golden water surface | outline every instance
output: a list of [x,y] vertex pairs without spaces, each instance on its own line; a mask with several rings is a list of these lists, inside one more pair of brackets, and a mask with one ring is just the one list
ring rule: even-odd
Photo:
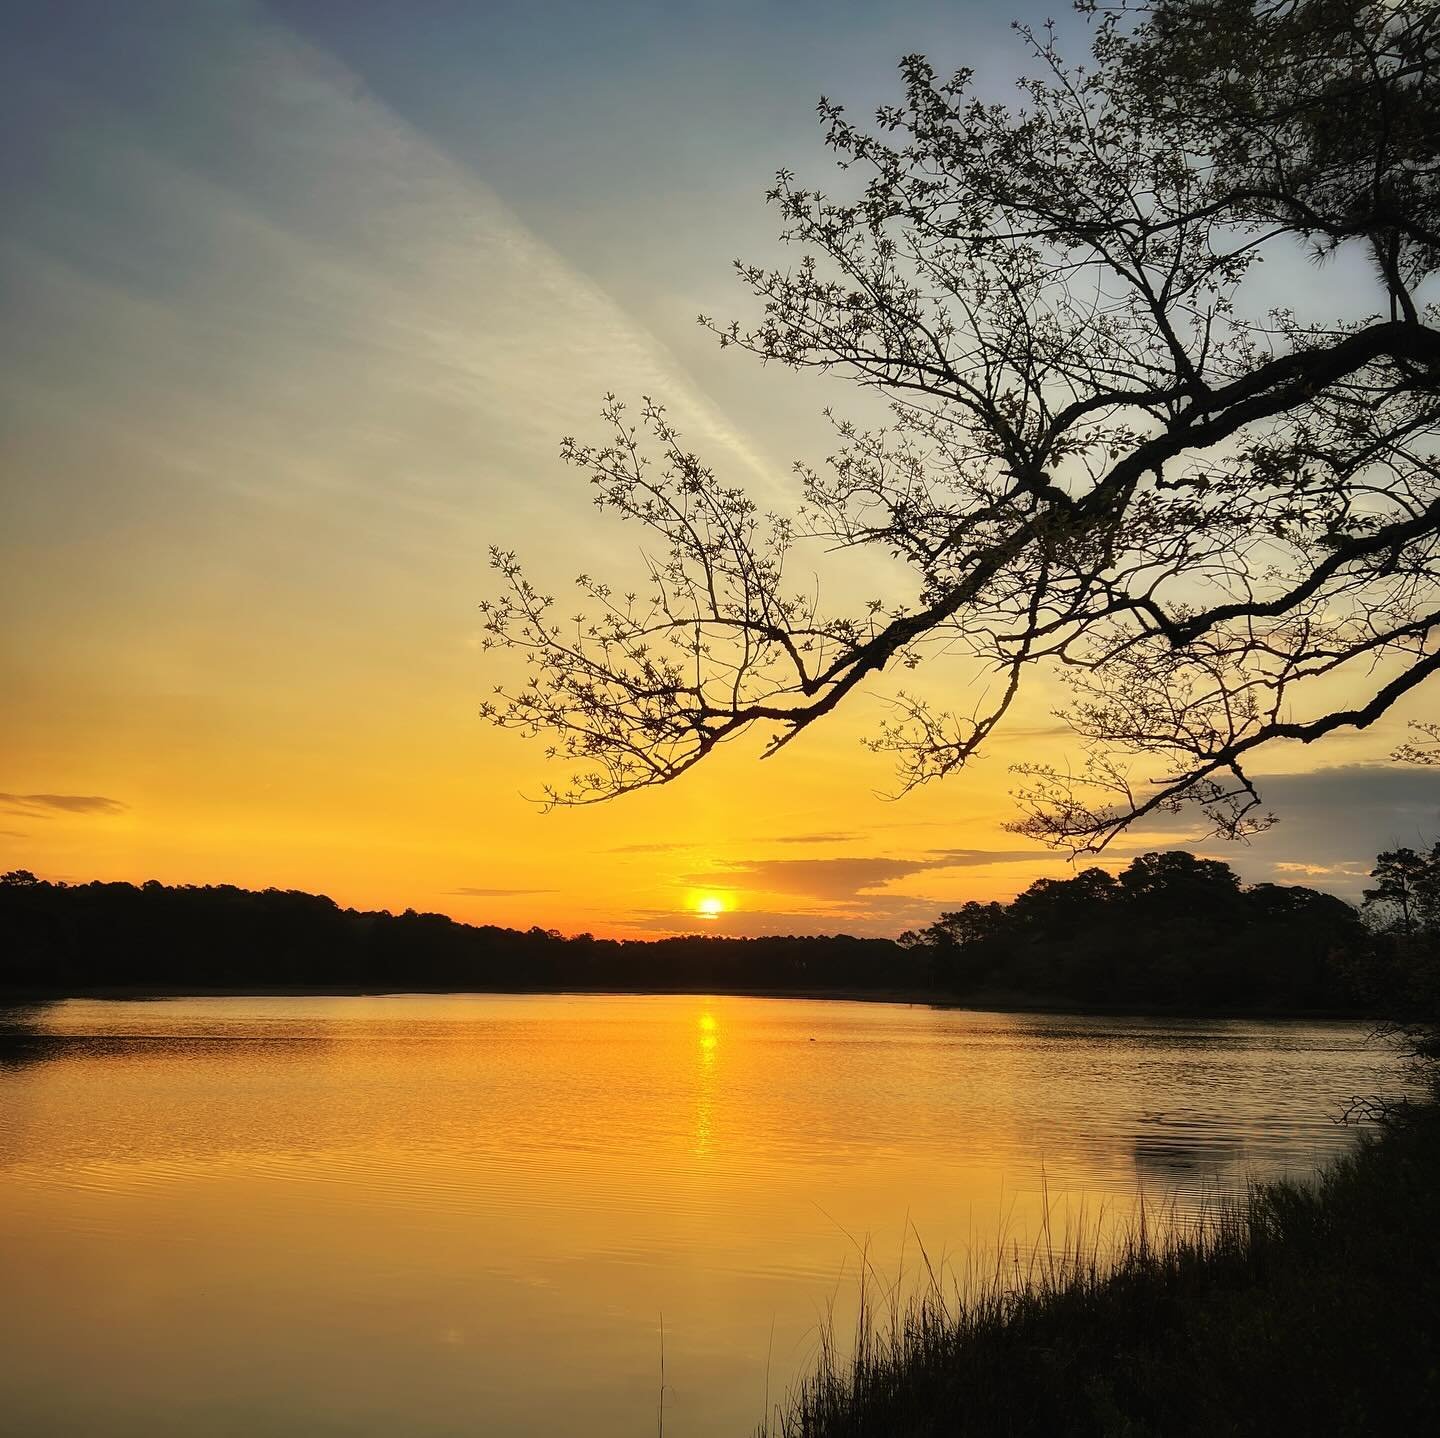
[[0,1432],[29,1435],[187,1435],[582,1435],[616,1438],[656,1431],[662,1324],[667,1438],[747,1434],[814,1353],[818,1323],[832,1304],[842,1324],[852,1308],[862,1247],[885,1277],[917,1263],[917,1233],[935,1263],[1034,1239],[1045,1193],[1060,1211],[1119,1212],[1138,1189],[1185,1212],[1256,1175],[1306,1171],[1353,1138],[1333,1120],[1346,1098],[1382,1087],[1392,1071],[1361,1025],[1005,1015],[884,1004],[694,996],[424,996],[72,1001],[0,1015]]

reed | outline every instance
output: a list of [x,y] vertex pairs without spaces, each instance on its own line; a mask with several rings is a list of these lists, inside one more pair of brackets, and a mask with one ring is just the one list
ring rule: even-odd
[[968,1434],[1156,1435],[1303,1432],[1333,1434],[1432,1431],[1440,1416],[1440,1203],[1440,1117],[1424,1107],[1365,1140],[1310,1181],[1256,1184],[1242,1201],[1218,1205],[1191,1225],[1141,1209],[1123,1226],[1075,1222],[1057,1237],[1049,1222],[1028,1249],[1013,1242],[996,1251],[986,1269],[943,1278],[921,1246],[925,1279],[904,1298],[900,1282],[883,1287],[865,1262],[857,1332],[848,1348],[837,1340],[833,1321],[822,1326],[817,1364],[756,1431],[761,1438],[947,1438]]

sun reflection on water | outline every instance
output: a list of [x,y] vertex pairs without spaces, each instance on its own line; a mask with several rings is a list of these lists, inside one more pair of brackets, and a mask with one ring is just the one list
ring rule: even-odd
[[697,1074],[697,1088],[694,1154],[698,1157],[705,1157],[711,1151],[713,1135],[713,1121],[719,1029],[718,1021],[712,1013],[705,1011],[699,1017],[699,1062]]

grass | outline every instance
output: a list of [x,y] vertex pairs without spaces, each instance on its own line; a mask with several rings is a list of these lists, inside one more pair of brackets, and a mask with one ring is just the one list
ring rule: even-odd
[[923,1293],[880,1312],[864,1300],[853,1353],[844,1356],[831,1331],[823,1335],[818,1366],[757,1432],[757,1438],[948,1438],[958,1435],[1114,1435],[1118,1438],[1291,1433],[1335,1435],[1402,1434],[1440,1429],[1440,1109],[1425,1105],[1392,1122],[1309,1182],[1256,1185],[1244,1201],[1219,1210],[1189,1231],[1156,1224],[1142,1214],[1113,1247],[1091,1238],[1036,1247],[1025,1260],[1011,1256],[983,1278],[946,1292],[932,1270]]

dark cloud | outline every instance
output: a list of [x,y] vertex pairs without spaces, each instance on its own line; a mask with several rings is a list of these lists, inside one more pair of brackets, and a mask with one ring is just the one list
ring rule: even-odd
[[1245,843],[1230,844],[1197,835],[1194,814],[1147,817],[1145,842],[1127,841],[1124,852],[1170,847],[1203,848],[1208,856],[1224,859],[1248,880],[1307,884],[1357,901],[1378,851],[1399,846],[1423,847],[1440,839],[1440,769],[1417,766],[1356,764],[1254,778],[1266,810],[1275,813],[1278,823]]
[[940,868],[975,867],[1022,862],[1054,862],[1057,857],[1055,851],[1039,848],[1009,850],[989,850],[955,849],[941,851],[944,862],[935,863],[932,867]]
[[[1321,888],[1357,902],[1378,851],[1400,845],[1423,847],[1440,839],[1440,768],[1387,765],[1350,765],[1256,779],[1266,807],[1276,813],[1279,823],[1246,843],[1227,844],[1204,833],[1193,814],[1147,817],[1144,829],[1124,836],[1103,855],[1082,857],[1076,868],[1094,864],[1118,870],[1139,852],[1179,847],[1230,863],[1248,882],[1270,881]],[[893,935],[902,929],[931,922],[940,913],[958,907],[964,900],[888,893],[888,886],[915,875],[1006,864],[1027,864],[1015,887],[1023,888],[1043,873],[1064,876],[1073,872],[1065,855],[1039,848],[1006,850],[958,849],[930,850],[911,857],[877,856],[754,859],[718,864],[709,871],[685,875],[687,885],[738,894],[792,895],[809,906],[746,909],[743,903],[710,921],[687,911],[645,910],[636,914],[630,927],[647,932],[699,932],[729,934],[820,934]],[[838,834],[773,837],[770,842],[827,842],[843,837]]]
[[477,897],[507,897],[554,893],[559,891],[552,888],[507,888],[475,887],[465,886],[449,892],[458,895]]
[[1327,818],[1342,815],[1391,826],[1399,839],[1405,830],[1433,832],[1440,823],[1440,768],[1399,765],[1346,765],[1304,773],[1266,776],[1256,780],[1266,804],[1281,817],[1324,814]]
[[696,887],[802,895],[831,903],[852,900],[872,890],[921,872],[1026,861],[1055,863],[1056,855],[1044,850],[986,850],[958,849],[937,851],[911,858],[869,856],[790,859],[757,859],[728,864],[709,872],[686,875],[683,881]]
[[934,866],[923,859],[910,860],[880,857],[753,860],[727,865],[717,871],[687,875],[684,881],[698,887],[751,890],[801,895],[831,901],[853,897],[861,891],[886,884]]
[[124,812],[128,807],[120,801],[102,796],[94,796],[59,794],[20,794],[0,793],[0,807],[13,812],[43,817],[54,812],[112,815]]

